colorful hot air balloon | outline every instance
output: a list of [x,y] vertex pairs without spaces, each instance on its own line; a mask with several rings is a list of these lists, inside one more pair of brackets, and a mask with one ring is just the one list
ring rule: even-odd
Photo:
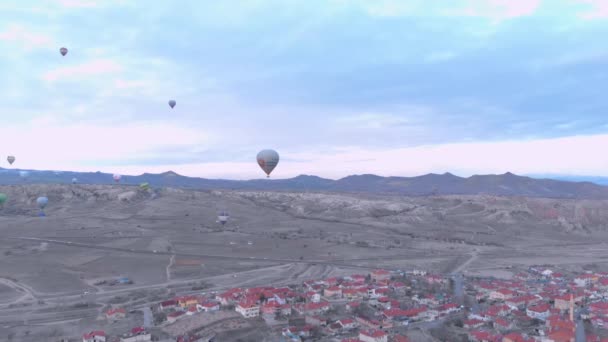
[[40,216],[45,216],[44,209],[47,206],[48,202],[48,198],[43,196],[39,197],[38,197],[36,202],[40,210]]
[[64,56],[68,53],[68,49],[64,47],[62,47],[61,49],[60,47],[60,52],[62,56]]
[[223,225],[225,225],[229,217],[229,214],[227,212],[223,211],[222,211],[218,213],[218,221]]
[[0,206],[1,206],[7,201],[8,197],[6,194],[2,193],[0,193]]
[[174,108],[176,104],[176,101],[174,100],[170,100],[168,103],[171,108]]
[[259,165],[262,169],[267,175],[269,178],[270,173],[274,170],[277,165],[279,161],[279,154],[275,150],[269,149],[260,151],[257,155],[257,161]]
[[150,186],[149,187],[149,183],[145,182],[143,184],[142,182],[139,186],[140,189],[145,191],[149,190]]
[[116,183],[119,183],[121,178],[121,175],[119,174],[115,174],[114,173],[113,178]]
[[13,156],[9,156],[8,155],[7,160],[11,166],[14,163],[15,159],[15,157]]

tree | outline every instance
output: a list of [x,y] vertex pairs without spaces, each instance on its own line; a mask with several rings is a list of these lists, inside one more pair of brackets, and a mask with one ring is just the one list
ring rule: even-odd
[[158,325],[165,321],[167,318],[166,314],[163,312],[157,312],[153,314],[154,324],[157,325]]

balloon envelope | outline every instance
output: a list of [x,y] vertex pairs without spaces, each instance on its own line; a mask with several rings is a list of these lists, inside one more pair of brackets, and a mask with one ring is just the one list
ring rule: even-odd
[[139,185],[140,189],[144,190],[148,190],[149,188],[149,183],[145,182],[146,183],[142,183]]
[[2,193],[0,193],[0,205],[4,204],[7,201],[8,197],[6,194]]
[[20,177],[24,178],[28,177],[29,173],[28,171],[20,171],[19,173]]
[[73,178],[72,180],[72,184],[76,184],[78,182],[77,178]]
[[259,165],[265,173],[269,176],[271,172],[275,169],[279,161],[279,154],[275,150],[269,149],[260,151],[257,155],[257,161]]
[[37,202],[38,206],[40,209],[44,209],[48,203],[48,198],[46,197],[38,197]]
[[68,53],[68,49],[64,47],[62,47],[61,49],[60,47],[60,52],[62,56],[64,56]]
[[121,175],[119,174],[115,174],[114,173],[113,178],[115,182],[119,182],[121,178]]
[[10,164],[12,165],[14,163],[15,159],[15,157],[13,156],[9,156],[8,155],[7,160],[9,163]]
[[168,103],[171,108],[174,108],[176,104],[176,101],[174,100],[170,100]]

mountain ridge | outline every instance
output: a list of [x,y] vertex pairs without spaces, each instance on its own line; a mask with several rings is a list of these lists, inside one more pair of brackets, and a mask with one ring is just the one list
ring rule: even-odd
[[[208,190],[216,189],[255,190],[317,191],[363,193],[389,194],[411,196],[442,195],[475,195],[479,194],[557,198],[608,199],[608,186],[600,185],[587,181],[576,182],[556,179],[522,176],[507,172],[503,174],[475,175],[468,177],[459,177],[448,172],[441,174],[431,173],[413,177],[403,177],[395,176],[385,177],[371,174],[351,175],[335,180],[304,174],[285,179],[265,179],[237,180],[213,179],[183,176],[173,171],[167,171],[159,174],[145,173],[138,175],[122,175],[121,184],[128,185],[135,185],[145,182],[157,187],[175,187]],[[12,169],[0,168],[0,184],[49,183],[71,183],[72,178],[77,178],[80,184],[113,184],[112,174],[99,172],[49,171]],[[28,171],[29,175],[26,179],[20,178],[20,171]]]

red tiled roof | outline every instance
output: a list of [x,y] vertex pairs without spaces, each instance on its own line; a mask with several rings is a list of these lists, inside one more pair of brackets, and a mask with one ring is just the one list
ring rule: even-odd
[[362,335],[376,338],[385,336],[388,335],[384,332],[380,330],[369,330],[365,331],[361,331],[360,334],[362,334]]
[[88,339],[95,338],[93,337],[99,336],[103,336],[105,337],[106,335],[104,331],[92,331],[89,333],[87,333],[83,335],[83,338]]
[[527,309],[534,312],[541,313],[546,312],[550,310],[550,308],[549,304],[539,304],[541,305],[532,306]]

